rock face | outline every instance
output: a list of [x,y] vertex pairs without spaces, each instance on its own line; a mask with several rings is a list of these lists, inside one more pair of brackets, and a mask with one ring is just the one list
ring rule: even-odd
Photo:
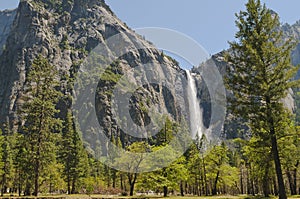
[[11,28],[12,25],[16,14],[16,10],[3,10],[5,11],[0,11],[0,56],[2,53],[3,49],[4,49],[7,47],[5,46],[7,38],[10,32]]
[[[98,83],[96,101],[97,117],[107,136],[117,135],[121,136],[122,132],[118,127],[117,118],[113,116],[111,94],[116,83],[127,73],[129,80],[139,87],[130,99],[130,114],[135,124],[139,126],[147,126],[151,119],[148,114],[153,107],[162,112],[175,121],[179,121],[182,116],[187,114],[183,108],[186,104],[184,97],[184,84],[185,72],[179,67],[175,61],[165,55],[130,29],[113,14],[103,0],[64,0],[60,1],[46,0],[23,0],[19,5],[18,10],[5,14],[11,16],[0,28],[5,30],[0,37],[0,41],[6,45],[0,57],[0,121],[2,125],[9,120],[11,128],[17,131],[20,124],[20,116],[18,112],[23,103],[24,87],[28,84],[27,75],[33,60],[40,54],[48,59],[50,63],[56,67],[60,75],[61,84],[60,89],[67,97],[59,102],[58,107],[61,111],[59,117],[65,117],[67,110],[71,108],[72,99],[70,97],[74,90],[74,82],[70,81],[81,69],[81,64],[99,44],[105,53],[97,57],[106,64],[110,65]],[[135,71],[143,74],[137,79],[129,72],[137,66],[148,64],[150,68],[146,67]],[[123,43],[111,44],[109,39],[114,36],[120,36]],[[125,53],[118,56],[118,49],[123,49]],[[83,120],[90,121],[88,112]],[[123,142],[131,140],[123,136]],[[119,89],[120,94],[125,93],[123,89]],[[82,108],[88,104],[81,104]],[[5,17],[3,12],[0,17]],[[180,96],[176,94],[181,92]]]
[[[290,38],[294,38],[294,41],[300,41],[300,21],[297,21],[294,25],[284,24],[282,27],[285,36]],[[292,56],[292,61],[294,65],[298,65],[300,62],[300,44],[299,42],[294,50],[293,49]],[[295,79],[299,79],[300,77],[300,73],[299,71]]]

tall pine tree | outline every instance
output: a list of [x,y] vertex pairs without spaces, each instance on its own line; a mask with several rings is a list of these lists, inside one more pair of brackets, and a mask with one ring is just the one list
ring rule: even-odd
[[294,46],[293,40],[284,40],[280,28],[279,18],[277,14],[268,9],[258,0],[249,0],[246,6],[246,11],[241,11],[237,16],[236,25],[239,29],[235,36],[237,41],[229,43],[232,51],[225,57],[230,64],[228,68],[228,75],[226,79],[227,88],[232,91],[234,97],[231,101],[231,105],[233,112],[247,119],[251,128],[253,135],[263,139],[265,145],[271,148],[276,170],[280,199],[286,199],[286,195],[278,147],[278,137],[284,133],[284,126],[282,125],[289,115],[281,100],[286,97],[289,89],[299,83],[291,80],[295,74],[297,68],[291,65],[290,53]]
[[78,183],[79,179],[83,177],[87,171],[88,163],[87,154],[84,148],[83,143],[75,127],[75,123],[72,117],[71,111],[68,111],[66,119],[64,125],[61,144],[61,148],[59,154],[61,163],[63,164],[63,174],[67,183],[68,194],[72,194],[76,193]]
[[22,108],[22,112],[24,123],[22,129],[24,136],[24,140],[21,141],[23,146],[22,147],[24,152],[23,154],[28,161],[28,168],[33,168],[28,170],[28,179],[33,179],[33,182],[26,183],[29,191],[30,189],[30,184],[34,184],[34,195],[37,196],[39,192],[41,174],[45,173],[48,165],[55,160],[56,156],[54,132],[60,131],[61,127],[61,120],[54,116],[59,112],[56,108],[56,104],[60,98],[61,94],[56,88],[59,84],[57,73],[57,71],[54,66],[50,65],[46,59],[39,55],[33,62],[33,63],[28,74],[27,82],[25,103]]

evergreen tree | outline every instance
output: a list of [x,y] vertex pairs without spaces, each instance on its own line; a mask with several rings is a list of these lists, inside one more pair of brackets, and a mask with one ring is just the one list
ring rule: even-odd
[[168,117],[166,117],[165,120],[165,124],[163,128],[160,131],[155,137],[155,145],[159,146],[168,144],[173,138],[174,136],[174,132],[178,129],[175,129],[176,127],[175,123]]
[[3,140],[1,147],[2,145],[2,150],[3,150],[2,154],[3,172],[0,179],[1,179],[1,186],[2,184],[1,191],[1,197],[5,193],[8,188],[12,188],[12,184],[14,176],[14,170],[13,159],[15,154],[14,153],[15,142],[16,138],[15,135],[12,134],[9,128],[9,124],[7,123],[4,127]]
[[31,191],[30,191],[32,184],[31,186],[31,181],[29,178],[29,174],[33,172],[32,165],[29,158],[27,158],[27,154],[26,147],[27,144],[24,138],[24,135],[18,134],[17,134],[16,138],[17,142],[15,147],[16,153],[14,157],[14,165],[16,169],[16,174],[17,184],[19,196],[21,196],[22,191],[25,185],[24,195],[30,195]]
[[[0,164],[0,174],[1,176],[5,176],[5,165],[3,161],[2,162],[4,155],[5,157],[4,152],[4,136],[2,135],[2,131],[0,128],[0,161],[1,159]],[[2,181],[1,183],[3,187],[4,182],[2,177]],[[1,191],[1,195],[3,195],[3,191]]]
[[[56,108],[56,105],[61,95],[61,93],[55,89],[59,84],[56,69],[51,65],[48,62],[45,58],[38,56],[33,62],[28,74],[27,83],[25,93],[26,93],[25,102],[22,108],[22,113],[24,124],[22,127],[23,139],[19,141],[22,143],[21,148],[22,154],[27,163],[27,170],[24,171],[27,173],[27,180],[26,187],[29,191],[32,183],[34,187],[34,195],[37,196],[39,192],[41,174],[46,171],[51,162],[55,161],[56,155],[55,137],[53,132],[59,132],[61,128],[61,120],[56,118],[55,115],[59,112]],[[33,182],[29,181],[33,178]]]
[[279,21],[279,17],[270,10],[258,0],[249,0],[246,5],[247,11],[241,11],[237,16],[236,24],[239,30],[236,34],[237,42],[230,42],[231,52],[227,54],[226,59],[230,64],[228,71],[226,80],[227,88],[232,92],[233,96],[230,102],[233,112],[249,121],[249,125],[253,135],[262,139],[265,146],[270,146],[272,153],[275,165],[279,190],[279,199],[286,199],[286,193],[282,174],[281,161],[279,156],[278,143],[278,137],[282,135],[285,131],[282,125],[288,117],[288,112],[282,104],[282,99],[286,97],[288,90],[299,83],[295,81],[291,81],[297,70],[297,68],[291,65],[290,53],[295,44],[289,40],[283,40],[282,33],[279,29],[280,25]]
[[13,149],[15,144],[15,137],[12,135],[5,135],[3,139],[2,148],[3,150],[2,154],[3,172],[1,178],[1,185],[2,183],[1,192],[1,197],[6,192],[7,188],[12,187],[12,183],[14,170],[13,159],[14,153]]
[[63,174],[65,178],[67,185],[67,189],[69,194],[73,194],[76,192],[79,179],[85,175],[87,168],[88,161],[87,159],[87,155],[84,149],[83,144],[78,132],[76,131],[75,124],[74,119],[73,121],[71,110],[67,114],[66,120],[64,124],[64,128],[62,136],[60,155],[60,159],[63,165]]

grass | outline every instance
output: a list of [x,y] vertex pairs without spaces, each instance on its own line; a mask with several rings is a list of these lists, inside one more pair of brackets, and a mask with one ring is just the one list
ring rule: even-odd
[[[37,198],[39,198],[48,199],[46,198],[53,199],[59,198],[72,199],[139,199],[137,198],[146,199],[153,199],[164,198],[160,195],[151,195],[131,196],[121,196],[97,195],[93,194],[90,196],[82,194],[77,194],[73,195],[42,195]],[[278,198],[274,196],[270,196],[269,198],[266,198],[262,196],[254,196],[240,195],[236,196],[226,195],[222,195],[218,196],[183,196],[185,197],[179,196],[170,196],[165,199],[275,199]],[[291,196],[287,198],[291,199],[300,199],[300,195],[296,195],[298,196]],[[16,196],[12,196],[6,195],[8,196],[0,197],[1,198],[19,198]],[[33,197],[19,197],[22,198],[26,198],[30,199],[31,198],[36,198],[32,196]]]

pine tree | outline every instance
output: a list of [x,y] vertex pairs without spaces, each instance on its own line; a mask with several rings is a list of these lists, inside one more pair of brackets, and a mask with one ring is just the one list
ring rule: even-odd
[[[34,184],[34,195],[37,196],[39,192],[41,174],[46,170],[48,165],[55,160],[56,156],[54,133],[60,131],[61,127],[61,120],[54,116],[59,112],[56,108],[56,105],[61,95],[61,93],[55,89],[59,84],[57,77],[57,70],[51,65],[48,62],[45,58],[38,56],[33,62],[33,63],[28,74],[26,90],[26,96],[24,105],[22,107],[22,112],[24,123],[22,127],[22,132],[24,135],[24,140],[22,140],[21,151],[23,156],[27,161],[28,170],[27,170],[27,189],[30,190],[30,184]],[[33,178],[33,182],[29,181]]]
[[73,194],[76,192],[77,186],[79,179],[83,177],[87,168],[87,164],[88,162],[86,153],[84,149],[82,141],[75,127],[75,123],[72,117],[71,111],[69,111],[65,120],[63,133],[61,145],[61,149],[59,154],[60,156],[60,160],[62,163],[64,168],[63,170],[63,174],[67,183],[68,194]]
[[[0,164],[0,174],[1,176],[5,175],[5,173],[4,164],[2,160],[4,155],[4,146],[3,148],[4,144],[4,136],[2,135],[2,131],[0,128],[0,161],[1,159]],[[4,181],[3,183],[3,178],[1,183],[3,186]],[[2,195],[2,192],[1,193]]]
[[230,64],[228,71],[226,80],[227,88],[232,92],[233,96],[230,102],[231,107],[234,113],[248,120],[253,136],[256,136],[264,140],[264,145],[269,146],[272,150],[273,159],[275,164],[276,171],[279,189],[279,199],[286,199],[286,193],[282,174],[281,161],[279,156],[278,143],[278,137],[284,133],[284,126],[282,125],[288,117],[289,113],[282,103],[282,99],[286,97],[289,89],[299,83],[295,81],[291,81],[297,70],[297,68],[291,65],[290,53],[294,46],[292,40],[284,40],[281,31],[279,31],[280,25],[278,15],[268,9],[258,0],[249,0],[246,6],[247,11],[241,11],[237,16],[236,25],[239,29],[235,36],[238,41],[230,43],[231,48],[231,52],[227,54],[226,59]]
[[9,123],[7,123],[4,127],[3,139],[2,146],[2,151],[3,149],[2,156],[3,172],[0,179],[2,187],[1,188],[1,197],[6,192],[7,188],[12,187],[12,183],[14,175],[14,167],[13,162],[14,150],[13,150],[15,146],[15,135],[13,135],[9,128]]
[[5,135],[3,139],[2,147],[3,151],[2,154],[3,172],[1,178],[1,185],[2,183],[1,192],[1,197],[6,192],[7,188],[11,186],[12,185],[12,181],[14,169],[13,162],[13,157],[14,153],[13,148],[15,143],[14,138],[16,138],[12,135]]

